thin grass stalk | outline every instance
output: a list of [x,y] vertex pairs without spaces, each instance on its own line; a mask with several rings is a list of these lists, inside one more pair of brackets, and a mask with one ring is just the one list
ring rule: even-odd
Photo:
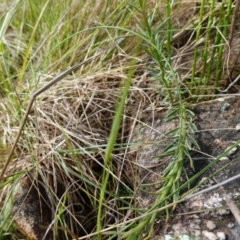
[[[105,153],[104,160],[104,165],[102,181],[102,186],[101,186],[99,202],[97,218],[97,233],[98,231],[97,240],[101,240],[101,235],[100,231],[102,230],[102,211],[103,203],[105,196],[107,186],[109,179],[109,173],[110,172],[105,169],[109,169],[109,163],[111,160],[112,153],[114,149],[114,145],[115,145],[119,129],[122,118],[122,115],[127,97],[131,83],[132,78],[134,74],[136,66],[136,58],[134,58],[131,62],[128,74],[123,91],[120,97],[119,98],[119,103],[116,110],[112,126]],[[139,41],[136,48],[135,53],[137,55],[139,49],[140,43],[140,41]]]
[[171,52],[171,44],[172,36],[172,32],[171,17],[170,19],[171,13],[171,5],[169,0],[165,0],[165,6],[166,4],[165,10],[166,8],[167,25],[167,30],[166,45],[167,53],[169,57],[170,60]]
[[162,59],[158,58],[163,54],[159,54],[159,52],[157,52],[158,56],[157,61],[158,66],[160,70],[160,78],[162,78],[158,80],[161,82],[162,81],[165,86],[165,87],[167,90],[168,95],[170,103],[171,104],[175,103],[174,102],[173,96],[171,90],[171,84],[168,83],[165,77],[166,70],[165,67],[162,62]]
[[[219,84],[219,80],[221,76],[222,72],[222,58],[223,54],[224,46],[226,43],[224,38],[222,36],[220,43],[220,45],[218,49],[218,57],[216,66],[217,72],[216,70],[215,85],[216,89],[215,92],[217,92],[217,88]],[[229,29],[229,23],[231,18],[232,4],[232,0],[225,0],[227,1],[223,1],[222,4],[224,7],[227,3],[227,7],[228,6],[226,15],[222,18],[224,18],[223,27],[223,36],[227,36],[227,33]]]
[[[200,79],[200,83],[198,84],[208,86],[209,80],[207,77],[206,73],[208,68],[210,68],[210,66],[208,62],[208,56],[210,39],[210,35],[212,31],[213,27],[213,22],[214,12],[215,0],[212,0],[211,2],[210,9],[210,13],[208,17],[208,23],[206,29],[205,39],[205,43],[202,60],[203,60],[203,67]],[[199,90],[197,94],[200,92],[200,94],[202,94],[202,90]],[[203,90],[204,92],[204,89]]]
[[22,0],[17,0],[13,1],[11,5],[4,18],[4,20],[1,26],[0,31],[0,43],[1,47],[4,42],[3,40],[6,32],[12,20],[13,16],[15,13],[17,9],[18,8],[21,1]]
[[[5,16],[0,28],[0,57],[1,61],[0,68],[0,77],[1,89],[9,99],[12,106],[13,106],[12,109],[16,108],[16,111],[18,111],[20,106],[17,98],[14,94],[10,94],[14,91],[14,87],[13,84],[11,80],[12,77],[9,71],[9,67],[6,61],[5,62],[6,57],[5,46],[4,48],[5,42],[4,38],[6,33],[6,32],[10,25],[12,21],[13,17],[15,13],[19,7],[21,2],[23,1],[19,0],[16,0],[14,1],[13,1],[10,7]],[[4,72],[6,76],[3,74]]]
[[28,47],[27,47],[25,55],[23,61],[22,67],[20,73],[19,72],[19,77],[18,86],[21,87],[25,71],[26,71],[26,67],[29,59],[30,52],[31,52],[34,41],[34,38],[38,27],[41,19],[42,19],[44,13],[49,3],[49,0],[47,0],[45,4],[40,13],[36,23],[31,34],[31,36],[29,40]]
[[[232,163],[233,162],[229,163],[226,164],[222,167],[218,169],[213,173],[209,175],[206,179],[204,177],[204,180],[199,182],[198,184],[185,193],[181,196],[181,199],[184,198],[195,191],[197,189],[205,183],[210,179],[212,179],[212,177],[217,176],[217,174],[221,173],[221,172],[232,164]],[[194,181],[194,179],[189,179],[189,181]],[[209,170],[210,167],[207,166]],[[226,154],[223,155],[226,156]],[[203,171],[202,175],[204,173]],[[180,189],[182,186],[179,188]]]
[[[65,143],[67,144],[67,148],[70,155],[71,155],[72,159],[74,162],[75,167],[78,169],[78,173],[82,176],[84,177],[84,175],[85,175],[80,163],[78,160],[77,154],[74,148],[74,147],[71,142],[68,138],[63,129],[59,126],[63,134],[64,140],[65,138]],[[89,190],[91,186],[86,181],[82,181],[83,185],[84,183],[84,188],[81,189],[86,195],[87,196],[89,201],[90,201],[91,206],[94,206],[94,199],[92,199],[91,194],[92,191],[87,191]],[[66,171],[65,170],[66,176],[67,176],[71,175]]]
[[[151,22],[150,18],[146,10],[146,1],[139,0],[140,5],[141,7],[140,11],[142,16],[142,26],[144,27],[143,31],[144,35],[146,35],[152,42],[154,37],[153,34],[153,32],[152,31],[150,22]],[[145,33],[144,34],[144,29],[147,32]]]
[[[223,20],[225,17],[225,12],[224,8],[225,8],[223,3],[222,2],[218,19],[218,24],[216,27],[216,34],[214,40],[214,46],[212,50],[211,58],[209,64],[208,71],[206,76],[206,80],[207,80],[204,84],[206,87],[204,93],[205,94],[209,93],[207,87],[209,83],[208,81],[210,80],[212,73],[214,69],[217,71],[219,70],[217,68],[216,70],[214,64],[215,62],[216,52],[219,51],[220,46],[222,37],[223,37],[221,33],[220,32],[223,26]],[[218,87],[218,83],[216,86],[216,80],[218,79],[215,79],[215,87]]]
[[[67,197],[68,193],[65,192],[64,194],[59,201],[61,201],[58,204],[56,211],[56,215],[54,225],[53,224],[54,229],[53,233],[54,235],[54,239],[57,239],[59,233],[58,228],[59,226],[63,226],[64,228],[64,224],[65,226],[67,225],[65,224],[64,223],[64,216],[62,219],[62,215],[63,217],[65,210],[66,212],[67,201]],[[67,237],[67,234],[64,230],[65,237]]]
[[[195,90],[195,85],[196,87],[195,80],[195,74],[197,69],[196,67],[199,54],[199,52],[198,54],[199,49],[197,46],[194,51],[193,63],[192,67],[191,82],[190,84],[191,88],[191,94],[194,94]],[[202,21],[203,20],[205,4],[205,0],[203,0],[202,2],[201,0],[201,5],[200,9],[198,25],[196,31],[196,35],[195,42],[197,43],[199,41],[200,37]]]

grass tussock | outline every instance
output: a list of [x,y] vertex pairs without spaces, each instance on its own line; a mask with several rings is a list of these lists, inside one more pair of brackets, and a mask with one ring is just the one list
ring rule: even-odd
[[[16,239],[33,233],[27,232],[21,221],[34,222],[32,227],[41,238],[67,239],[70,237],[84,239],[149,239],[153,231],[156,218],[169,217],[168,201],[175,206],[181,197],[180,190],[184,188],[178,180],[184,173],[183,161],[186,157],[193,168],[189,146],[193,144],[198,147],[191,134],[196,130],[190,104],[198,101],[216,97],[219,92],[231,85],[231,90],[235,92],[235,88],[231,83],[236,77],[238,57],[234,62],[229,62],[229,56],[236,56],[236,51],[233,45],[238,28],[238,21],[233,21],[236,16],[235,5],[230,1],[191,2],[185,1],[178,1],[174,4],[167,1],[134,1],[130,4],[126,1],[48,1],[42,2],[21,0],[1,3],[6,11],[1,11],[0,44],[0,93],[2,98],[0,102],[1,119],[0,132],[1,169],[3,169],[9,152],[18,132],[31,95],[60,73],[77,63],[87,59],[105,48],[118,39],[124,38],[118,45],[90,61],[38,96],[31,109],[13,156],[1,182],[0,202],[3,219],[0,223],[0,235]],[[136,153],[132,147],[143,143],[133,142],[138,123],[143,123],[151,115],[153,119],[160,110],[168,108],[167,121],[178,120],[178,127],[165,135],[175,144],[170,144],[159,158],[173,157],[163,172],[163,177],[159,179],[160,187],[155,193],[155,202],[147,209],[138,209],[142,200],[139,191],[141,187],[138,172],[141,167],[136,159]],[[20,211],[20,206],[24,208],[25,201],[31,202],[36,215],[30,216]],[[190,178],[185,185],[192,183]],[[32,235],[33,240],[40,238]],[[228,38],[233,38],[230,44]]]

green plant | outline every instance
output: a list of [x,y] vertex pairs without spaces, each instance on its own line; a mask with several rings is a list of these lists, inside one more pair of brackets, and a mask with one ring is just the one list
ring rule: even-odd
[[[143,36],[144,40],[145,51],[151,57],[151,67],[148,67],[150,73],[154,78],[154,80],[160,82],[165,91],[164,100],[168,105],[168,112],[166,116],[166,122],[178,120],[178,124],[176,128],[166,133],[170,140],[162,155],[157,157],[160,159],[171,157],[170,162],[163,172],[161,178],[157,184],[161,182],[161,188],[154,193],[157,195],[156,200],[152,207],[146,211],[147,216],[142,218],[138,224],[126,233],[124,234],[124,238],[129,239],[136,238],[144,232],[144,239],[150,239],[155,221],[157,217],[155,210],[165,205],[169,202],[178,202],[180,198],[180,189],[184,188],[182,187],[179,180],[183,173],[185,173],[183,164],[185,159],[188,158],[190,166],[194,168],[193,162],[190,152],[192,148],[200,150],[197,143],[192,136],[197,130],[193,120],[194,114],[185,99],[186,93],[193,94],[202,94],[201,86],[205,93],[207,93],[206,89],[209,84],[212,77],[213,65],[216,50],[219,54],[217,60],[218,68],[222,58],[222,52],[223,46],[220,42],[226,37],[226,25],[223,25],[222,16],[225,3],[221,4],[221,12],[219,17],[217,31],[215,38],[215,43],[220,45],[214,45],[210,56],[212,64],[208,65],[210,41],[210,35],[215,27],[213,21],[216,11],[215,1],[211,1],[210,6],[210,13],[205,13],[206,3],[202,1],[198,19],[198,23],[195,27],[196,35],[195,41],[199,42],[201,33],[203,36],[203,29],[207,30],[204,32],[205,40],[205,45],[200,48],[196,47],[194,51],[190,85],[189,89],[185,89],[179,84],[182,80],[178,71],[172,67],[171,52],[171,45],[173,28],[170,21],[171,13],[170,3],[166,0],[166,19],[165,23],[160,23],[154,27],[154,23],[155,11],[149,12],[146,7],[146,1],[139,0],[139,4],[140,8],[138,10],[142,15],[138,28],[139,34]],[[196,80],[199,70],[198,62],[201,57],[202,63],[200,80]],[[215,80],[215,87],[219,87],[220,70],[216,70],[217,76]],[[203,18],[208,19],[207,27],[203,28]],[[190,179],[186,176],[188,180],[184,186],[192,183],[193,179]],[[229,12],[228,12],[225,24],[229,24]],[[219,26],[222,28],[224,33],[220,33]],[[168,219],[168,208],[166,211]],[[164,34],[163,32],[164,27],[166,29]]]
[[[174,15],[178,5],[170,1],[158,1],[154,3],[145,0],[125,1],[116,0],[112,1],[44,1],[14,1],[7,12],[2,14],[0,33],[0,93],[3,98],[0,106],[1,116],[1,152],[8,152],[16,137],[16,129],[25,112],[27,121],[15,150],[15,155],[6,162],[5,153],[2,160],[5,178],[1,179],[2,214],[9,217],[12,188],[4,199],[5,189],[25,176],[27,170],[35,173],[49,194],[49,198],[55,211],[54,233],[57,237],[59,228],[67,230],[62,234],[66,237],[80,227],[73,219],[78,212],[72,207],[76,203],[76,199],[87,202],[86,209],[92,209],[96,217],[96,223],[87,234],[79,239],[112,239],[118,236],[127,239],[150,238],[156,217],[169,217],[169,212],[181,199],[180,191],[185,190],[203,171],[182,184],[179,180],[185,173],[183,162],[187,159],[192,169],[191,149],[199,147],[192,136],[197,129],[194,124],[191,103],[201,98],[206,99],[208,94],[215,94],[221,85],[222,75],[222,57],[233,8],[232,1],[202,1],[197,13],[181,29],[177,29]],[[127,157],[129,148],[139,143],[132,143],[129,136],[132,122],[137,122],[135,113],[150,106],[148,99],[155,104],[167,107],[166,121],[177,121],[177,127],[165,134],[169,142],[159,160],[171,156],[171,160],[159,179],[160,189],[153,193],[157,196],[154,204],[147,210],[136,207],[137,192],[135,190],[136,180],[126,169],[134,168],[131,161]],[[32,94],[45,85],[60,72],[89,57],[93,61],[88,61],[77,71],[39,96],[27,115],[25,111]],[[112,41],[124,38],[119,47],[105,52],[97,58],[91,58]],[[6,222],[1,222],[0,233],[14,235],[15,228],[6,228],[10,218],[6,218]],[[191,64],[181,69],[182,61],[185,55],[190,55]],[[181,34],[184,43],[182,47],[175,47],[174,42]],[[66,190],[58,196],[55,191],[59,181]],[[146,87],[141,87],[141,76],[147,76]],[[152,81],[157,84],[155,88],[147,84]],[[150,98],[157,95],[160,101]],[[69,222],[65,218],[68,212]],[[8,164],[15,167],[8,168]]]

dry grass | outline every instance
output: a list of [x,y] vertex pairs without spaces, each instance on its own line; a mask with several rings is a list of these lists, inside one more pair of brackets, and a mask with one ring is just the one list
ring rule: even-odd
[[[1,162],[3,166],[9,150],[18,132],[22,115],[29,100],[29,95],[46,83],[61,71],[77,62],[90,56],[110,40],[120,36],[126,37],[118,48],[101,56],[99,60],[91,62],[49,89],[38,97],[28,117],[28,121],[15,152],[15,156],[7,170],[0,195],[0,201],[3,208],[2,215],[8,218],[10,214],[9,205],[11,201],[11,193],[16,196],[20,183],[26,184],[28,190],[20,194],[20,199],[27,196],[35,185],[39,195],[43,195],[47,210],[51,213],[46,219],[43,227],[54,233],[53,237],[63,238],[67,236],[81,236],[96,231],[96,217],[101,189],[105,153],[116,110],[116,106],[126,80],[131,59],[136,58],[137,64],[126,103],[120,129],[116,129],[118,136],[108,169],[110,176],[104,201],[102,229],[113,226],[112,233],[106,232],[105,237],[117,235],[117,231],[125,231],[125,221],[135,217],[134,210],[127,211],[126,207],[132,209],[138,205],[139,197],[137,193],[140,184],[136,178],[137,169],[135,159],[135,152],[129,152],[129,147],[133,145],[132,138],[137,123],[152,114],[153,116],[164,108],[161,101],[166,95],[166,87],[157,79],[149,75],[149,66],[159,70],[154,64],[154,60],[147,57],[143,50],[133,57],[133,52],[136,36],[130,36],[129,32],[120,31],[121,28],[136,30],[136,22],[140,22],[142,15],[127,8],[119,1],[110,6],[103,1],[79,4],[76,0],[62,9],[59,5],[55,7],[63,10],[60,15],[54,11],[55,20],[49,23],[49,29],[43,26],[48,20],[46,15],[37,27],[35,35],[31,37],[27,24],[23,24],[20,32],[16,33],[16,27],[9,27],[5,35],[5,51],[9,54],[7,60],[0,66],[8,65],[9,69],[2,73],[1,79],[8,79],[8,83],[2,81],[0,111],[4,113],[0,115],[1,149]],[[174,6],[171,18],[174,28],[171,44],[173,54],[170,60],[173,69],[166,69],[165,75],[177,68],[182,90],[187,91],[186,97],[191,97],[190,92],[194,89],[201,90],[200,93],[217,93],[214,80],[216,68],[210,78],[213,81],[190,84],[192,78],[200,79],[206,63],[220,53],[212,51],[215,47],[214,37],[209,38],[207,47],[205,38],[206,31],[202,31],[197,43],[195,37],[197,30],[192,28],[199,18],[199,2],[186,1]],[[192,72],[195,52],[206,48],[210,51],[208,56],[198,58],[196,71]],[[157,11],[162,14],[161,2],[148,1],[151,12]],[[226,77],[223,73],[218,87],[226,87]],[[36,17],[29,17],[29,26],[35,27]],[[206,13],[202,21],[206,27],[209,15]],[[173,92],[178,91],[173,80],[170,85]],[[76,19],[80,18],[81,14],[86,17],[78,25]],[[223,47],[227,43],[222,40],[217,43]],[[157,29],[158,21],[156,16],[153,23]],[[219,2],[214,9],[215,13],[221,6]],[[11,232],[9,227],[3,226],[4,231]],[[33,4],[31,11],[36,11],[37,5]],[[110,25],[114,27],[104,29],[102,25]],[[14,212],[19,218],[19,213],[15,208]],[[24,14],[30,14],[26,10],[24,5]],[[210,33],[214,35],[217,31],[215,29]],[[32,38],[30,45],[26,40]],[[89,28],[93,28],[88,31],[80,32]],[[53,11],[50,7],[47,14]],[[64,20],[67,25],[64,31]],[[189,9],[188,15],[183,14]],[[125,13],[126,19],[121,18]],[[45,34],[38,32],[45,30]],[[204,10],[208,12],[209,7]]]
[[[99,195],[101,187],[104,155],[116,108],[116,101],[122,90],[122,86],[127,77],[123,67],[124,63],[119,60],[119,67],[112,69],[108,67],[100,73],[84,77],[70,76],[39,96],[28,117],[28,122],[21,139],[15,152],[15,156],[5,176],[17,173],[25,172],[17,178],[17,182],[28,174],[33,184],[43,184],[47,189],[49,201],[48,205],[56,219],[60,203],[64,204],[64,211],[68,211],[68,216],[64,215],[67,222],[62,225],[68,226],[76,235],[94,231],[96,222],[95,216],[97,211]],[[134,153],[129,155],[128,146],[132,145],[131,138],[135,126],[141,117],[157,110],[159,103],[159,95],[152,89],[147,87],[146,79],[147,73],[139,61],[138,69],[134,78],[124,112],[122,124],[118,136],[111,162],[112,167],[110,181],[107,187],[107,197],[104,201],[105,213],[103,230],[110,221],[113,225],[125,221],[125,210],[120,210],[119,207],[127,206],[127,202],[136,205],[136,188],[138,183],[134,181],[136,169],[133,161]],[[39,75],[39,86],[46,85],[49,76]],[[9,189],[9,185],[1,193],[2,199]],[[67,203],[62,200],[67,197]],[[110,215],[115,214],[114,220]],[[119,195],[119,190],[123,193]],[[44,195],[44,191],[39,194]],[[81,210],[81,214],[76,214]]]

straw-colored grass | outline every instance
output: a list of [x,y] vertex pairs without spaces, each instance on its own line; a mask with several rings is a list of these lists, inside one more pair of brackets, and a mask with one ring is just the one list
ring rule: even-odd
[[[1,10],[0,45],[0,89],[1,99],[0,104],[1,118],[0,133],[1,169],[2,169],[19,130],[27,106],[33,93],[69,67],[92,56],[122,37],[124,39],[111,50],[104,52],[38,96],[29,114],[19,141],[1,182],[0,202],[3,219],[0,223],[0,234],[16,239],[29,234],[24,232],[16,218],[21,215],[16,207],[16,199],[21,183],[29,184],[37,190],[39,196],[43,194],[46,207],[50,213],[49,222],[41,223],[41,229],[48,230],[55,239],[83,237],[79,239],[115,239],[120,238],[133,239],[150,238],[157,214],[156,209],[165,205],[167,198],[177,203],[179,197],[179,179],[183,171],[183,159],[187,156],[192,164],[189,154],[189,142],[196,144],[188,135],[194,128],[192,121],[192,113],[186,100],[193,102],[201,95],[204,100],[207,93],[214,97],[221,87],[225,88],[229,79],[226,75],[224,62],[227,52],[226,47],[232,11],[235,5],[212,1],[208,3],[181,1],[173,6],[167,1],[120,1],[18,1],[3,1]],[[172,176],[176,181],[166,177],[158,191],[156,203],[147,210],[137,209],[141,200],[138,194],[140,184],[137,173],[139,167],[135,161],[136,153],[131,151],[131,145],[142,144],[132,142],[137,124],[148,116],[169,108],[168,121],[179,118],[179,126],[172,134],[173,146],[166,148],[165,156],[174,156],[173,165],[167,167],[163,175]],[[22,195],[31,195],[31,189]]]

